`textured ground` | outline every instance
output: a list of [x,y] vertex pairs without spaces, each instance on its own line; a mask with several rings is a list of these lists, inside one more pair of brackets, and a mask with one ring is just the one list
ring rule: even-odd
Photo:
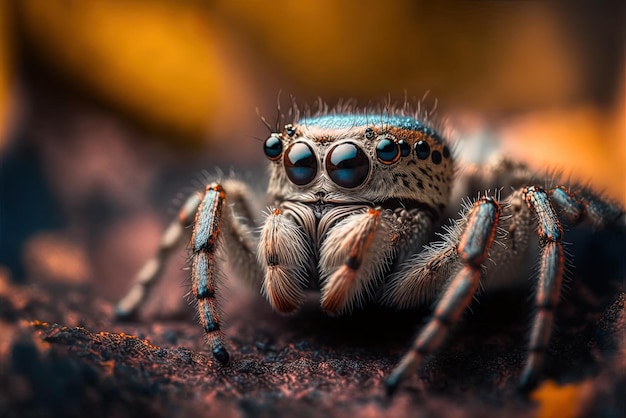
[[[245,416],[300,416],[315,417],[395,415],[399,416],[548,416],[556,411],[557,416],[623,416],[626,411],[626,343],[626,295],[618,290],[620,286],[574,281],[558,312],[558,331],[549,352],[544,384],[526,398],[514,390],[524,356],[524,342],[529,312],[524,294],[513,292],[493,296],[483,295],[443,351],[401,389],[392,403],[384,399],[381,381],[402,354],[415,330],[423,323],[425,313],[395,313],[373,309],[344,318],[329,318],[319,311],[313,296],[302,312],[288,318],[274,314],[260,298],[236,291],[228,297],[228,329],[234,361],[227,368],[215,365],[204,347],[201,327],[189,316],[124,323],[113,320],[113,305],[88,282],[33,278],[25,284],[13,284],[6,273],[0,273],[0,417],[58,416]],[[622,273],[609,263],[613,275]],[[584,264],[576,272],[585,273]]]

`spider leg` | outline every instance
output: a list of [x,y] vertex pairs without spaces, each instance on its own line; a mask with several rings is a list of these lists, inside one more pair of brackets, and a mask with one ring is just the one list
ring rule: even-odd
[[363,212],[349,216],[330,230],[320,250],[320,267],[322,272],[321,307],[329,313],[334,314],[349,311],[355,303],[359,304],[381,276],[394,251],[391,240],[391,228],[383,210],[379,208],[370,208]]
[[200,193],[193,193],[186,201],[182,207],[177,218],[172,221],[163,234],[156,254],[148,260],[136,275],[131,288],[127,293],[117,304],[115,310],[115,315],[121,319],[129,319],[133,317],[154,286],[161,277],[165,266],[170,257],[188,241],[190,234],[188,228],[193,222],[195,218],[197,210],[201,202],[202,196]]
[[[191,271],[192,293],[196,298],[199,317],[215,359],[224,364],[229,362],[229,354],[225,346],[225,341],[220,322],[221,313],[217,301],[216,278],[218,271],[216,263],[216,254],[223,244],[229,256],[240,256],[235,264],[243,275],[247,271],[248,283],[257,284],[260,271],[257,264],[247,225],[237,217],[238,213],[249,213],[247,190],[243,184],[235,180],[228,180],[223,183],[225,187],[218,183],[212,183],[206,186],[205,193],[196,213],[191,240]],[[231,190],[234,202],[233,211],[225,210],[226,192],[225,186]]]
[[[162,274],[164,266],[174,252],[186,242],[190,244],[192,293],[197,300],[200,321],[204,328],[215,358],[222,363],[227,363],[229,359],[220,327],[220,312],[216,302],[216,285],[215,280],[217,272],[216,254],[223,247],[223,251],[230,257],[238,261],[234,265],[237,272],[248,284],[258,289],[260,285],[260,270],[256,260],[256,245],[251,230],[252,224],[249,192],[244,184],[234,179],[226,179],[221,184],[212,183],[206,187],[204,193],[197,192],[190,196],[183,206],[177,218],[169,225],[164,234],[157,254],[147,262],[138,274],[130,291],[117,305],[116,313],[119,317],[127,318],[136,312]],[[230,206],[225,206],[226,191],[233,202]]]
[[539,241],[542,248],[537,289],[535,299],[537,312],[533,320],[530,334],[529,353],[519,384],[521,390],[528,390],[533,388],[543,367],[544,355],[549,343],[554,320],[554,312],[558,303],[562,284],[564,267],[564,255],[562,243],[563,230],[554,206],[560,209],[560,215],[573,225],[587,220],[597,227],[604,227],[616,223],[624,214],[623,210],[599,198],[590,192],[584,190],[578,195],[561,186],[554,187],[547,192],[538,187],[530,186],[522,190],[527,206],[535,212],[537,217]]
[[294,220],[292,211],[281,206],[270,210],[262,230],[257,253],[259,265],[265,266],[265,275],[262,283],[261,292],[267,299],[273,308],[279,312],[288,313],[297,310],[304,301],[304,288],[307,282],[306,271],[311,255],[311,249],[303,231]]
[[581,189],[577,193],[562,185],[549,189],[548,194],[551,202],[557,211],[559,216],[572,225],[577,225],[585,221],[590,222],[595,228],[602,228],[612,225],[625,226],[618,223],[624,217],[624,210],[618,206],[598,196],[589,190]]
[[485,260],[495,237],[501,210],[499,205],[493,198],[483,197],[474,203],[467,216],[466,225],[457,245],[456,254],[463,265],[456,273],[436,305],[434,315],[420,332],[409,352],[405,355],[386,381],[387,394],[391,396],[405,376],[420,366],[427,357],[439,348],[448,334],[450,327],[458,321],[461,315],[471,301],[479,286],[482,273],[482,264]]
[[396,273],[392,274],[382,298],[382,303],[390,307],[402,310],[403,309],[417,308],[436,299],[437,295],[441,294],[441,290],[446,284],[444,279],[449,277],[451,272],[459,263],[456,247],[459,239],[454,233],[459,227],[458,223],[456,229],[448,229],[449,235],[444,236],[445,241],[427,246],[421,251],[407,260]]
[[192,291],[197,300],[198,306],[199,318],[207,336],[207,340],[214,356],[220,363],[225,364],[229,362],[229,354],[225,347],[223,334],[220,325],[220,314],[216,299],[215,277],[216,273],[216,254],[222,221],[222,212],[226,196],[222,186],[216,183],[210,183],[206,188],[204,196],[196,214],[191,241],[191,271]]
[[[618,220],[624,215],[624,210],[619,205],[609,201],[588,188],[574,184],[571,188],[558,184],[562,181],[560,173],[556,172],[546,178],[549,184],[545,187],[550,199],[560,218],[572,225],[576,225],[586,220],[596,227],[601,227],[618,224]],[[462,196],[471,195],[478,191],[499,187],[505,190],[511,189],[521,190],[524,186],[541,183],[546,177],[533,172],[526,164],[505,158],[501,158],[486,166],[468,165],[460,182],[461,186],[457,192]],[[626,227],[623,221],[619,226],[623,228]]]
[[536,213],[538,227],[537,232],[539,236],[541,251],[537,289],[535,299],[535,303],[537,311],[532,322],[529,345],[529,355],[520,379],[520,388],[527,389],[533,387],[543,366],[544,354],[549,343],[554,320],[554,312],[558,303],[562,284],[565,260],[561,241],[563,230],[549,197],[548,193],[538,187],[530,186],[521,190],[528,207]]

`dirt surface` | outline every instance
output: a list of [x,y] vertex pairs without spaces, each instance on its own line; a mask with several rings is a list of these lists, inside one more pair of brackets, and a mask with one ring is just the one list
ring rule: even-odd
[[[524,295],[517,292],[481,296],[445,348],[401,388],[392,401],[385,399],[382,382],[403,353],[414,333],[423,323],[429,312],[395,313],[374,308],[343,318],[330,318],[320,312],[314,293],[302,311],[292,316],[277,316],[260,297],[236,290],[229,297],[227,330],[233,362],[226,367],[215,364],[204,344],[202,331],[193,318],[191,306],[179,317],[150,319],[134,322],[117,322],[113,315],[113,305],[90,281],[34,278],[23,284],[12,283],[7,272],[0,273],[0,417],[62,416],[166,416],[259,417],[420,416],[572,416],[624,416],[626,409],[626,342],[626,295],[612,285],[594,286],[574,279],[558,310],[558,328],[550,348],[543,383],[527,397],[516,390],[516,381],[524,360],[527,319],[531,313]],[[585,273],[584,264],[576,271]]]

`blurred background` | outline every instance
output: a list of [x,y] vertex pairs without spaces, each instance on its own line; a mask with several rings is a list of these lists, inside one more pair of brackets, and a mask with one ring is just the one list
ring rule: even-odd
[[[284,106],[293,94],[299,103],[313,103],[319,96],[331,104],[342,98],[355,98],[364,105],[385,100],[427,96],[426,104],[450,121],[461,144],[480,140],[540,169],[560,168],[624,204],[626,200],[626,153],[624,27],[625,6],[619,1],[593,2],[420,1],[298,1],[50,0],[5,0],[0,3],[0,275],[19,282],[46,280],[79,283],[91,281],[112,301],[124,294],[134,273],[156,249],[160,233],[177,209],[176,198],[189,191],[204,168],[209,174],[234,169],[262,190],[264,159],[259,141],[268,134],[256,111],[274,123],[280,91]],[[185,290],[184,254],[167,271],[166,291],[152,302],[152,314],[176,309]],[[470,159],[484,159],[465,147],[458,147]]]

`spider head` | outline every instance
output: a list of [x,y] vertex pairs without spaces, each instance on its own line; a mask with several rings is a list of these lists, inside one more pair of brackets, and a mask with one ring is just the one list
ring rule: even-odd
[[400,202],[404,205],[418,204],[426,205],[440,213],[448,203],[454,168],[450,151],[442,136],[434,129],[426,125],[415,116],[380,112],[376,113],[332,113],[303,118],[291,124],[287,124],[281,132],[274,133],[264,142],[264,151],[271,163],[270,169],[271,173],[268,192],[275,199],[305,202],[350,203],[383,204],[387,202]]

